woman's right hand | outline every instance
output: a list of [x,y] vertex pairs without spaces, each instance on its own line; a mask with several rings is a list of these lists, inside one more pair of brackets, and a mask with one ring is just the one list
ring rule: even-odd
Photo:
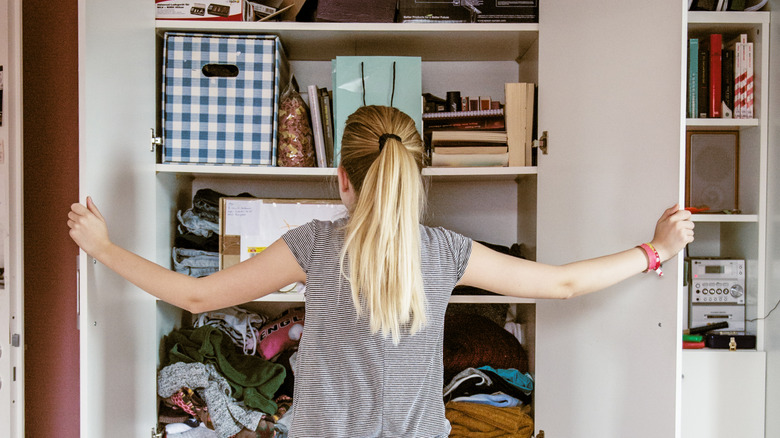
[[69,233],[71,237],[78,246],[88,254],[97,258],[112,244],[108,236],[108,231],[106,222],[91,198],[87,196],[87,205],[85,206],[79,203],[72,204],[71,210],[68,214],[68,225],[70,229]]

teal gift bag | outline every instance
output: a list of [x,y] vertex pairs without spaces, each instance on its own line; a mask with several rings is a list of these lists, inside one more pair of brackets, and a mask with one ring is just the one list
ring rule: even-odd
[[340,159],[340,147],[346,118],[363,105],[377,105],[392,106],[407,114],[415,121],[418,131],[422,133],[422,102],[421,57],[366,56],[338,56],[332,63],[333,68],[332,75],[333,80],[335,136],[334,141],[334,166],[338,166]]

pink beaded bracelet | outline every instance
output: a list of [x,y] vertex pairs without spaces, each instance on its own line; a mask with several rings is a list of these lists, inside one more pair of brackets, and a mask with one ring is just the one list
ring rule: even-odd
[[661,267],[661,259],[659,254],[652,244],[648,243],[644,243],[639,246],[646,254],[648,258],[648,268],[643,272],[648,272],[652,270],[656,272],[660,278],[663,274]]

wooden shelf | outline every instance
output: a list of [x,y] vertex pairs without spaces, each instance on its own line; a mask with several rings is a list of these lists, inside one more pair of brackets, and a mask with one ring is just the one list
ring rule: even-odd
[[538,23],[489,24],[475,23],[330,23],[316,22],[312,23],[290,22],[211,22],[156,20],[156,28],[159,34],[168,31],[204,32],[215,33],[250,33],[279,35],[290,60],[329,61],[336,56],[419,56],[425,61],[513,61],[525,54],[538,38]]
[[708,118],[688,118],[686,121],[686,128],[693,130],[699,129],[704,130],[717,130],[738,129],[759,126],[759,119],[755,118],[748,119]]
[[[207,177],[278,180],[283,179],[293,181],[312,181],[332,179],[336,177],[336,168],[304,168],[282,167],[236,166],[174,164],[156,164],[156,170],[157,174],[173,174],[192,177]],[[537,167],[474,167],[458,168],[431,167],[423,169],[423,177],[429,177],[435,180],[471,180],[512,180],[522,177],[533,176],[537,174]]]
[[746,24],[769,24],[769,12],[754,11],[728,12],[706,11],[689,11],[688,16],[689,30],[694,30],[699,27],[705,27],[710,30],[715,26],[721,25],[722,29],[728,31],[731,27],[735,27],[738,31],[744,29]]
[[726,223],[754,223],[758,222],[758,216],[754,214],[694,214],[691,219],[695,222]]
[[[506,303],[529,304],[533,304],[537,301],[532,299],[508,297],[501,295],[452,295],[449,303],[495,304]],[[305,302],[303,294],[299,293],[272,293],[254,302],[285,302],[289,303],[300,302]]]

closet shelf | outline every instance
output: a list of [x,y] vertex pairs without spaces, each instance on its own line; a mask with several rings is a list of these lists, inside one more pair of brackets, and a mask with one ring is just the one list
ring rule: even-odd
[[[156,170],[157,174],[173,174],[192,177],[214,177],[232,179],[282,180],[297,181],[312,181],[333,179],[336,175],[336,168],[313,168],[238,166],[156,164]],[[423,169],[423,176],[438,180],[450,180],[454,181],[463,180],[471,181],[480,180],[486,181],[495,180],[512,180],[522,177],[533,176],[537,174],[537,167],[476,167],[458,168],[430,167]]]
[[462,23],[332,23],[316,22],[312,23],[294,22],[211,22],[156,20],[156,27],[158,34],[170,31],[271,34],[280,36],[290,60],[329,61],[336,56],[419,56],[425,61],[514,61],[526,53],[537,40],[539,26],[535,23],[470,23],[466,25]]
[[[495,304],[507,303],[512,304],[533,304],[537,301],[533,299],[508,297],[501,295],[452,295],[450,299],[450,303]],[[257,302],[281,302],[285,303],[304,302],[304,296],[300,293],[273,293],[254,301]]]

